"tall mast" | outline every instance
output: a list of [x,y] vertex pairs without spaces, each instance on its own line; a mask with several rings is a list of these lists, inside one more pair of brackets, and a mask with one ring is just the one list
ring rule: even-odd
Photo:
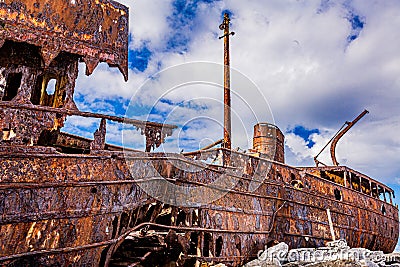
[[218,38],[220,39],[224,38],[224,138],[223,147],[227,149],[231,149],[231,105],[230,82],[230,66],[229,43],[229,39],[230,35],[234,35],[234,32],[230,32],[229,29],[230,18],[228,13],[225,13],[223,23],[218,27],[222,30],[224,30],[224,35]]

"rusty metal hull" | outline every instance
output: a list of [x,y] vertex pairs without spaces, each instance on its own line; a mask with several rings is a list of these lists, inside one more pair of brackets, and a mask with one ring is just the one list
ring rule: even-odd
[[[10,147],[2,146],[0,150],[0,262],[12,266],[20,264],[34,264],[51,266],[57,264],[62,266],[77,265],[95,266],[108,264],[112,256],[130,232],[139,230],[146,226],[157,231],[175,230],[183,235],[183,242],[190,243],[190,234],[196,233],[197,253],[193,255],[187,251],[184,256],[188,259],[195,258],[201,261],[223,262],[231,266],[238,266],[246,260],[252,258],[272,240],[285,241],[291,248],[323,246],[331,237],[326,209],[330,208],[336,238],[345,238],[351,247],[363,247],[373,250],[394,251],[398,237],[398,210],[395,206],[316,176],[308,170],[295,168],[279,163],[251,157],[252,166],[259,166],[260,173],[268,172],[267,178],[255,192],[248,191],[250,170],[239,178],[236,187],[220,199],[205,206],[189,208],[172,207],[170,221],[160,221],[158,217],[165,205],[146,195],[140,187],[141,180],[156,176],[150,170],[157,169],[162,176],[174,182],[193,186],[205,184],[221,173],[222,167],[209,166],[195,173],[176,168],[177,162],[186,166],[205,164],[177,154],[164,154],[130,153],[128,163],[121,152],[100,151],[89,155],[69,155],[56,153],[54,149],[41,147]],[[231,160],[239,167],[243,157],[239,154],[231,153]],[[294,179],[302,181],[304,187],[300,188],[292,185]],[[341,190],[342,200],[335,199],[334,193],[335,189]],[[133,169],[136,176],[132,177],[129,168]],[[184,219],[178,220],[179,214],[184,214]],[[385,205],[385,214],[381,213]]]
[[[278,161],[230,151],[230,125],[226,126],[224,149],[215,149],[185,154],[163,154],[128,151],[105,144],[107,120],[136,126],[146,138],[146,151],[159,147],[177,126],[78,111],[73,99],[79,61],[85,61],[87,76],[94,71],[99,62],[106,62],[111,66],[117,66],[127,80],[128,72],[128,8],[111,0],[61,0],[56,2],[48,0],[4,0],[0,5],[0,265],[17,266],[109,266],[125,256],[145,266],[155,266],[157,261],[179,261],[180,265],[191,266],[196,262],[223,262],[230,266],[238,266],[257,255],[258,251],[274,241],[284,241],[292,248],[322,246],[333,238],[344,238],[350,246],[390,252],[395,248],[399,234],[398,208],[392,204],[392,190],[366,176],[345,167],[311,168],[296,168],[284,164],[283,135],[262,130],[255,141],[255,152],[264,157],[269,155]],[[197,187],[212,188],[219,197],[199,204],[199,200],[193,197],[187,201],[193,205],[169,205],[146,194],[141,185],[161,179],[188,188]],[[60,132],[66,118],[72,115],[102,119],[99,126],[91,140]],[[221,184],[212,184],[222,175],[235,185],[229,191]],[[222,164],[208,165],[209,159],[216,159],[222,154]],[[226,80],[225,89],[229,88],[229,68],[225,67]],[[278,156],[272,155],[275,150],[269,147],[278,144]],[[230,33],[226,25],[225,36]]]

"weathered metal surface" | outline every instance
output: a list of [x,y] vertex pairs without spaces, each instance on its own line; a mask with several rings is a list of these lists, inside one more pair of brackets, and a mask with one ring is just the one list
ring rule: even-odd
[[[177,154],[159,154],[131,153],[128,162],[120,151],[87,155],[71,155],[35,153],[35,147],[20,154],[16,148],[10,147],[6,153],[0,153],[0,196],[2,245],[0,260],[9,259],[12,255],[36,252],[32,257],[44,265],[50,264],[61,257],[68,263],[95,265],[100,261],[101,251],[110,251],[106,245],[114,246],[111,250],[115,252],[128,232],[136,226],[147,222],[150,230],[155,229],[163,238],[165,230],[171,229],[181,233],[192,247],[185,255],[187,262],[194,260],[210,261],[218,259],[233,267],[252,257],[271,240],[285,241],[292,247],[321,246],[331,238],[325,209],[330,208],[336,236],[348,240],[349,245],[389,251],[394,249],[398,235],[398,211],[396,207],[371,195],[367,195],[317,176],[310,172],[316,168],[298,169],[285,165],[271,162],[238,153],[231,153],[231,160],[239,169],[248,164],[249,157],[260,170],[259,174],[268,174],[267,180],[254,192],[248,192],[252,170],[248,169],[246,175],[239,177],[237,170],[224,170],[238,181],[237,186],[222,198],[206,206],[189,208],[169,207],[147,196],[139,187],[140,183],[157,176],[157,171],[169,181],[189,186],[207,186],[211,179],[220,175],[223,167],[211,168],[197,160],[191,160]],[[213,150],[202,154],[200,158],[213,157],[219,150]],[[197,172],[188,171],[192,165],[205,167]],[[341,190],[342,200],[336,200],[335,189]],[[293,180],[301,180],[303,187],[292,186]],[[196,249],[190,240],[196,236]],[[135,172],[135,178],[130,175],[129,168]],[[387,208],[382,215],[382,206]],[[201,255],[191,252],[199,250]]]
[[[155,148],[159,146],[164,141],[166,137],[171,135],[173,130],[178,126],[138,120],[113,116],[60,108],[55,108],[43,106],[34,106],[27,104],[21,104],[13,102],[8,102],[0,101],[0,112],[3,116],[0,120],[0,125],[3,129],[2,136],[0,143],[15,144],[29,144],[52,145],[56,144],[59,131],[63,125],[66,117],[71,115],[86,117],[101,118],[103,121],[108,120],[117,122],[130,124],[136,126],[146,138],[146,149]],[[86,149],[85,144],[79,148]],[[61,139],[58,143],[62,145]],[[102,130],[105,131],[105,124]]]
[[104,150],[106,144],[105,140],[106,136],[106,121],[103,117],[101,120],[99,128],[95,131],[93,140],[90,145],[90,150]]
[[[278,182],[275,194],[276,200],[288,201],[277,215],[274,224],[275,231],[269,235],[269,239],[275,238],[280,241],[285,241],[293,247],[314,246],[322,245],[324,241],[331,238],[326,212],[327,207],[331,209],[335,230],[335,236],[340,237],[345,237],[353,248],[359,246],[387,251],[394,249],[398,235],[398,209],[391,204],[391,200],[387,197],[385,202],[380,199],[370,191],[357,192],[348,181],[346,184],[332,181],[325,175],[316,175],[321,171],[328,170],[317,168],[298,169],[275,163],[271,167],[268,177],[263,183]],[[387,195],[392,195],[392,190],[368,177],[350,169],[343,167],[347,172],[347,177],[354,176],[362,177],[385,191]],[[260,190],[260,195],[267,195],[272,185],[263,185],[256,191]],[[245,166],[245,163],[237,161],[238,157],[233,152],[232,161],[235,166]],[[272,204],[262,203],[261,207],[267,207]],[[276,203],[275,209],[281,204]],[[381,225],[385,225],[383,230]]]
[[39,51],[45,66],[49,66],[54,59],[62,52],[66,52],[82,56],[87,67],[86,74],[91,74],[99,62],[106,62],[111,66],[117,66],[123,74],[126,81],[128,77],[128,60],[127,56],[128,46],[128,8],[116,2],[107,0],[61,0],[57,1],[45,0],[3,0],[0,5],[0,18],[1,22],[0,33],[0,41],[2,45],[5,40],[26,43],[40,47]]
[[[224,140],[223,147],[228,148],[226,149],[231,149],[231,104],[230,81],[230,61],[229,42],[229,38],[232,33],[230,32],[229,27],[230,21],[229,14],[225,12],[223,23],[219,26],[220,30],[224,30],[224,35],[219,38],[224,38]],[[229,160],[226,160],[226,165],[229,165]]]
[[[91,144],[93,141],[92,139],[86,138],[79,136],[63,132],[59,132],[57,136],[57,139],[53,145],[53,146],[62,151],[63,149],[75,151],[75,153],[89,154]],[[132,151],[141,152],[138,150],[130,149],[119,146],[108,144],[106,143],[104,147],[105,150],[112,151]]]
[[259,123],[254,126],[253,145],[253,150],[258,153],[262,153],[260,155],[279,162],[283,163],[285,162],[284,147],[284,136],[282,132],[281,132],[279,128],[272,124],[266,123]]
[[[43,266],[100,266],[118,263],[119,257],[126,255],[134,262],[153,267],[154,260],[175,261],[190,267],[197,262],[221,261],[230,266],[239,266],[245,261],[256,256],[258,251],[277,240],[287,242],[290,247],[321,246],[332,238],[327,212],[330,211],[334,236],[346,239],[350,246],[392,251],[397,243],[399,229],[398,208],[392,204],[393,191],[379,182],[346,167],[296,168],[283,164],[283,135],[274,136],[282,145],[272,157],[277,161],[229,150],[231,141],[224,138],[224,149],[203,150],[184,155],[128,151],[105,143],[106,120],[132,124],[146,136],[146,152],[159,146],[176,126],[78,111],[73,100],[78,61],[83,58],[89,75],[101,60],[120,68],[127,79],[127,8],[112,1],[57,1],[6,0],[0,3],[0,111],[0,239],[0,264],[14,266],[38,265]],[[188,188],[203,186],[221,197],[207,204],[197,205],[198,200],[193,196],[186,201],[194,204],[183,207],[168,205],[146,194],[142,189],[143,184],[158,184],[162,180]],[[67,116],[73,116],[101,118],[101,122],[92,140],[60,132]],[[229,45],[229,19],[226,15],[223,26],[226,52]],[[229,90],[229,53],[225,53],[225,83],[224,88]],[[215,183],[222,175],[235,186],[228,191],[225,184]],[[54,91],[48,89],[50,80],[55,80]],[[123,249],[128,247],[134,252],[130,255]]]

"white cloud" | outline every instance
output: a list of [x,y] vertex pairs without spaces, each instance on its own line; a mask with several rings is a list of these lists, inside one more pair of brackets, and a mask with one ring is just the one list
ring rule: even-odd
[[120,0],[121,3],[129,7],[130,16],[129,25],[130,33],[134,36],[129,46],[133,49],[142,47],[145,44],[151,48],[155,49],[164,46],[165,37],[170,30],[167,18],[172,14],[172,0],[154,0],[150,1],[146,0],[138,0],[134,1],[128,0]]
[[317,159],[321,162],[328,165],[331,164],[331,158],[329,152],[329,147],[325,148],[322,153],[320,153],[324,147],[329,141],[335,132],[331,130],[325,130],[320,133],[314,133],[310,135],[309,139],[314,145],[310,148],[308,143],[301,137],[293,133],[285,133],[285,145],[286,153],[287,157],[286,158],[288,164],[301,165],[310,165],[314,164],[313,158],[319,154],[320,154]]

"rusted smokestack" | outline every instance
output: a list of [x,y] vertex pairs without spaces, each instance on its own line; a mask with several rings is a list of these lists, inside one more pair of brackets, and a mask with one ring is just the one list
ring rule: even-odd
[[284,136],[278,127],[272,124],[268,123],[259,123],[254,126],[253,148],[257,153],[264,154],[264,157],[283,163],[285,162],[284,155]]

